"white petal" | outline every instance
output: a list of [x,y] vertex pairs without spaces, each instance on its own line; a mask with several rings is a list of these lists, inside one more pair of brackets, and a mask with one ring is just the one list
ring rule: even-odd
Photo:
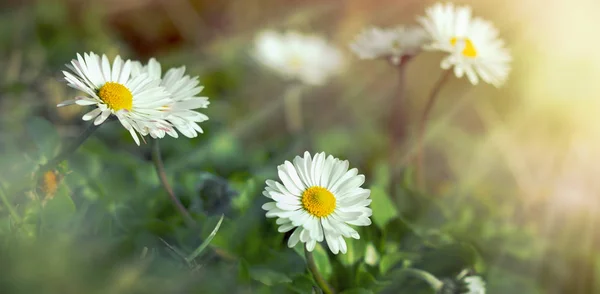
[[91,111],[85,114],[82,118],[84,121],[88,121],[97,117],[102,111],[101,109],[97,108],[96,108]]
[[278,232],[283,233],[287,232],[296,227],[292,224],[291,223],[287,223],[287,224],[282,225],[278,228]]
[[348,253],[347,252],[347,246],[345,241],[343,237],[342,236],[338,236],[337,240],[340,247],[340,252],[344,254]]
[[326,230],[325,235],[325,239],[329,248],[333,254],[338,254],[339,252],[340,247],[338,243],[337,236],[338,235],[333,235],[329,233]]
[[288,240],[288,247],[291,248],[295,246],[298,242],[300,237],[300,233],[302,229],[303,228],[297,228],[292,234]]
[[306,247],[307,251],[312,252],[316,246],[316,242],[315,240],[311,240],[306,243]]
[[278,174],[285,187],[293,194],[298,195],[302,194],[303,190],[303,188],[302,187],[298,187],[294,181],[291,177],[291,172],[286,169],[288,168],[284,165],[278,167]]
[[103,111],[102,111],[101,115],[97,117],[94,121],[94,125],[98,125],[102,123],[109,117],[112,112],[109,110],[105,110]]

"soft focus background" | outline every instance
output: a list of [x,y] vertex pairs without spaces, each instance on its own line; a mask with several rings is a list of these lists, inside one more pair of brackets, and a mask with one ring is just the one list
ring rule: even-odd
[[[403,167],[402,177],[390,180],[388,115],[406,115],[410,123],[421,113],[428,92],[440,74],[438,54],[421,54],[408,66],[408,105],[403,109],[390,108],[396,93],[397,71],[384,61],[360,61],[348,50],[348,44],[365,25],[389,26],[412,23],[432,1],[402,0],[368,1],[238,1],[180,0],[26,1],[0,1],[0,191],[15,210],[0,202],[0,293],[310,293],[312,284],[301,255],[286,246],[285,234],[277,233],[274,220],[266,220],[262,211],[264,179],[276,177],[276,166],[305,150],[323,151],[348,160],[364,174],[373,197],[374,225],[360,230],[361,240],[349,241],[349,253],[335,257],[319,247],[316,252],[317,264],[338,290],[354,289],[351,293],[431,293],[423,283],[413,278],[394,276],[394,268],[408,265],[429,271],[441,278],[454,276],[468,266],[485,276],[489,293],[600,293],[600,261],[597,211],[600,200],[599,167],[600,51],[598,37],[600,2],[592,0],[497,0],[456,2],[472,5],[475,14],[495,22],[513,55],[513,70],[505,87],[475,86],[454,78],[445,86],[431,116],[427,141],[426,164],[427,194],[414,188],[410,166]],[[189,74],[198,75],[212,104],[203,111],[211,119],[202,125],[206,133],[195,139],[166,139],[161,142],[167,173],[180,198],[202,225],[194,230],[187,229],[161,188],[150,160],[150,144],[137,147],[127,132],[115,123],[105,125],[62,166],[56,179],[57,191],[48,196],[48,183],[32,184],[30,178],[35,166],[54,156],[61,144],[76,137],[85,126],[82,107],[56,108],[56,104],[77,94],[62,81],[61,69],[77,54],[89,51],[145,61],[154,56],[166,67],[185,65]],[[345,73],[324,86],[311,89],[303,95],[305,136],[290,136],[285,128],[281,99],[286,90],[286,82],[250,58],[255,35],[266,28],[317,33],[340,47],[349,61]],[[226,220],[206,251],[189,266],[178,255],[190,253],[209,235],[223,212]]]

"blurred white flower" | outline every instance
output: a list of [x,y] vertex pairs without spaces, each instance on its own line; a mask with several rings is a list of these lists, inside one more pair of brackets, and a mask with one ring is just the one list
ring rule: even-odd
[[83,105],[94,105],[98,107],[83,116],[83,120],[94,120],[95,125],[101,124],[112,114],[117,117],[125,129],[129,131],[138,146],[140,142],[137,133],[143,136],[147,135],[149,130],[161,128],[166,129],[173,127],[166,121],[160,107],[172,103],[164,87],[160,86],[158,80],[151,78],[147,73],[131,77],[131,60],[123,61],[118,55],[111,66],[106,55],[100,56],[90,51],[82,56],[77,53],[77,59],[71,60],[71,65],[66,65],[72,72],[62,71],[69,86],[84,92],[88,96],[79,96],[72,100],[64,101],[56,106],[60,107],[74,104]]
[[[166,120],[170,123],[185,136],[189,138],[197,137],[198,133],[203,133],[202,129],[197,123],[208,120],[208,116],[193,110],[200,108],[206,108],[209,104],[208,97],[200,97],[196,96],[204,89],[199,84],[198,77],[192,77],[185,75],[185,66],[170,69],[162,76],[161,64],[155,59],[151,58],[146,66],[137,61],[132,62],[132,74],[134,77],[138,75],[148,75],[152,78],[160,81],[160,85],[164,87],[172,99],[172,103],[164,105],[162,109]],[[166,133],[175,138],[179,137],[177,133],[174,129],[157,128],[150,130],[151,136],[155,138],[162,138]]]
[[350,45],[350,47],[360,59],[369,59],[384,58],[388,59],[395,65],[400,64],[403,56],[413,56],[419,53],[422,47],[428,40],[428,35],[423,28],[416,26],[407,27],[403,26],[399,26],[394,28],[385,29],[373,27],[363,30]]
[[469,276],[462,280],[466,283],[469,292],[465,293],[466,294],[485,294],[486,290],[485,287],[485,283],[481,277],[477,276]]
[[292,163],[288,161],[278,167],[278,174],[283,184],[270,180],[266,181],[267,186],[262,194],[274,201],[262,205],[268,218],[278,217],[276,222],[279,226],[278,232],[285,232],[294,230],[288,241],[288,246],[293,248],[299,241],[305,244],[307,250],[312,251],[318,242],[326,240],[329,248],[335,255],[339,252],[346,253],[347,247],[344,237],[360,238],[359,233],[348,225],[367,226],[371,224],[370,217],[373,211],[367,206],[371,203],[370,190],[360,187],[365,181],[364,175],[359,175],[356,168],[348,170],[349,162],[340,160],[324,153],[318,153],[313,157],[306,151],[304,157],[296,156]]
[[305,35],[295,32],[289,32],[281,34],[270,30],[260,33],[255,40],[255,46],[253,54],[256,60],[288,79],[295,79],[309,85],[321,85],[325,83],[328,78],[340,72],[344,65],[344,59],[342,53],[336,48],[329,44],[322,38],[311,35]]
[[437,50],[449,53],[441,62],[441,68],[446,69],[453,67],[455,75],[459,78],[466,74],[469,81],[473,84],[477,84],[480,78],[484,81],[498,87],[504,83],[510,71],[511,57],[503,42],[498,36],[498,30],[489,22],[478,17],[472,18],[471,13],[471,8],[467,6],[460,6],[456,7],[451,3],[437,3],[426,10],[426,17],[419,17],[419,21],[430,36],[432,41],[423,48],[430,50]]

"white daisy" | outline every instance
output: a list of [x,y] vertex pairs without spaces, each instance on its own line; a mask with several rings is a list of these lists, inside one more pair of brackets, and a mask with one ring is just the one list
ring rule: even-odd
[[371,59],[382,58],[389,59],[394,65],[398,65],[404,56],[413,56],[419,53],[422,47],[428,39],[428,35],[421,27],[415,26],[407,27],[403,26],[399,26],[394,28],[385,29],[373,27],[363,30],[349,46],[357,55],[361,59]]
[[[197,76],[193,78],[185,74],[185,66],[170,69],[162,76],[161,64],[155,59],[151,58],[146,66],[137,61],[132,62],[132,76],[147,74],[152,78],[160,80],[160,85],[164,87],[173,101],[171,104],[164,105],[163,109],[166,120],[184,135],[189,138],[197,137],[198,133],[204,133],[198,123],[208,120],[208,116],[193,110],[200,108],[206,108],[209,104],[208,97],[198,97],[197,95],[203,90],[203,86],[199,86],[199,81]],[[174,129],[163,129],[157,128],[150,131],[151,137],[160,138],[164,137],[165,133],[177,139],[178,135]]]
[[420,17],[419,21],[431,37],[431,44],[426,45],[424,49],[437,50],[449,53],[442,61],[441,66],[444,70],[453,67],[455,75],[460,78],[465,74],[472,84],[477,84],[480,79],[497,87],[504,83],[510,71],[510,65],[511,57],[502,40],[498,38],[498,30],[489,22],[477,17],[471,18],[471,8],[467,6],[460,6],[456,7],[451,3],[442,4],[438,3],[426,10],[426,17]]
[[348,225],[367,226],[371,224],[370,217],[373,211],[367,206],[371,203],[370,190],[360,187],[365,181],[364,175],[359,175],[356,168],[348,170],[349,163],[335,158],[330,155],[326,157],[325,153],[318,153],[313,157],[306,151],[303,158],[298,156],[292,162],[287,161],[278,167],[278,174],[282,183],[270,180],[266,181],[267,186],[262,194],[275,201],[264,204],[262,208],[267,211],[266,216],[270,218],[276,217],[280,232],[286,232],[294,230],[288,241],[288,246],[293,248],[299,241],[305,244],[307,250],[312,251],[318,242],[326,240],[331,251],[335,254],[339,252],[346,253],[347,247],[344,237],[359,239],[359,233]]
[[469,293],[468,291],[466,294],[485,294],[485,283],[481,277],[477,276],[469,276],[463,280],[467,285]]
[[102,123],[112,114],[116,116],[125,129],[129,131],[138,146],[140,142],[136,132],[143,136],[147,135],[149,130],[160,128],[169,129],[173,127],[164,118],[160,108],[164,105],[171,104],[171,99],[163,87],[159,86],[160,81],[152,78],[147,74],[131,77],[131,60],[123,61],[120,56],[116,57],[111,67],[108,59],[105,54],[101,57],[91,51],[89,54],[85,53],[83,57],[77,53],[77,59],[71,60],[71,65],[66,65],[72,72],[62,71],[69,86],[84,92],[88,96],[79,96],[72,100],[64,101],[56,106],[60,107],[74,104],[83,105],[96,105],[97,107],[83,116],[83,120],[88,121],[94,119],[94,124],[98,125]]
[[322,85],[330,77],[340,72],[344,64],[344,60],[341,52],[336,48],[330,45],[322,38],[315,36],[303,35],[296,32],[288,32],[284,34],[280,34],[273,31],[266,31],[259,34],[255,40],[254,56],[259,62],[285,77],[289,79],[295,79],[309,85]]

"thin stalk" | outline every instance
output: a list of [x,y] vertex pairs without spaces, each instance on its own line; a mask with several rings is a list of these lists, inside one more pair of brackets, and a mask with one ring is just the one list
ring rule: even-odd
[[303,130],[303,123],[302,108],[301,99],[302,87],[298,85],[290,85],[285,94],[283,98],[284,102],[284,107],[286,123],[287,128],[290,133],[295,135],[299,133]]
[[335,293],[332,288],[331,288],[323,277],[319,272],[313,257],[312,252],[308,251],[304,246],[305,255],[307,263],[307,265],[313,276],[318,285],[325,294],[331,294]]
[[0,187],[0,198],[12,217],[14,218],[16,223],[20,223],[21,221],[21,217],[12,205],[8,199],[2,187]]
[[168,181],[165,170],[160,151],[159,143],[159,139],[153,139],[152,157],[156,170],[158,176],[162,185],[166,191],[171,201],[175,207],[183,217],[186,223],[193,226],[196,223],[189,213],[176,196]]
[[406,133],[407,111],[406,113],[407,106],[406,91],[405,87],[406,79],[406,70],[409,58],[399,62],[398,68],[398,76],[397,93],[395,99],[393,100],[389,115],[389,125],[392,147],[394,147],[402,140]]
[[396,179],[398,179],[400,171],[400,167],[396,167],[399,161],[399,156],[403,153],[399,145],[401,145],[406,136],[408,119],[407,114],[407,104],[405,84],[406,84],[406,70],[409,59],[402,59],[398,65],[398,78],[397,93],[395,98],[392,103],[388,117],[389,123],[390,140],[389,153],[389,159],[391,171],[391,176],[390,187],[391,191],[390,195],[394,197],[396,193],[395,184]]
[[406,269],[402,269],[402,272],[409,274],[410,274],[421,279],[429,284],[436,292],[443,288],[443,282],[438,279],[433,275],[428,272],[419,269],[411,268],[404,268]]
[[426,126],[429,115],[437,99],[439,93],[444,84],[446,83],[452,72],[451,70],[445,70],[442,74],[433,87],[431,91],[426,105],[419,122],[419,127],[418,136],[416,173],[418,186],[422,189],[424,189],[424,166],[423,162],[424,154],[424,142],[426,131]]

